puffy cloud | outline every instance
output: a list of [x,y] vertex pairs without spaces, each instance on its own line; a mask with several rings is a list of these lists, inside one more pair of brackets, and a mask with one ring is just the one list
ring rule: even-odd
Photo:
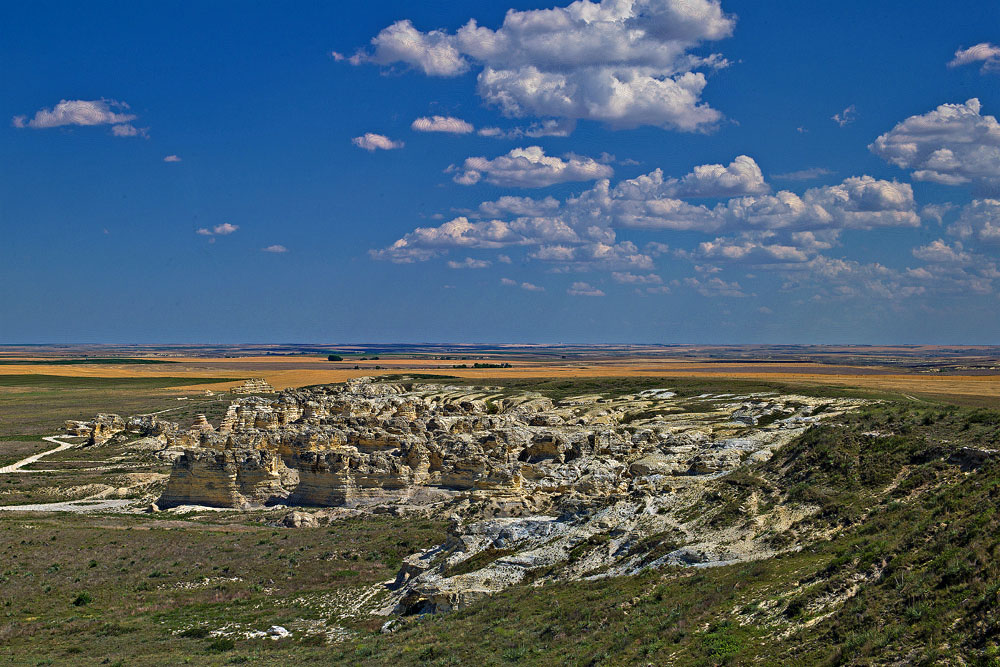
[[234,233],[239,229],[239,226],[228,223],[223,223],[210,228],[201,228],[195,231],[197,234],[206,236],[227,235]]
[[560,245],[543,245],[529,254],[528,258],[561,264],[567,268],[584,270],[588,269],[621,270],[627,269],[648,271],[653,268],[652,259],[639,251],[633,243],[627,241],[616,244],[602,243],[586,243],[578,246]]
[[261,250],[265,252],[278,254],[287,253],[288,249],[284,246],[279,244],[275,244],[266,247]]
[[483,269],[490,266],[491,262],[484,260],[480,260],[469,257],[467,257],[462,261],[448,261],[447,264],[450,269]]
[[789,266],[795,271],[789,272],[789,280],[785,285],[785,290],[806,287],[816,292],[816,297],[843,298],[866,296],[887,299],[894,299],[912,297],[926,292],[926,287],[915,283],[901,274],[878,263],[864,264],[851,260],[827,257],[820,255],[806,263]]
[[415,119],[411,125],[411,128],[416,131],[427,132],[437,132],[459,134],[465,134],[472,133],[474,129],[473,125],[459,118],[435,115],[431,117],[422,117]]
[[708,80],[702,72],[686,72],[672,78],[646,72],[646,68],[616,69],[608,67],[586,67],[567,73],[542,71],[532,65],[513,70],[495,70],[487,67],[480,75],[478,89],[480,96],[510,116],[554,116],[601,121],[618,130],[648,125],[689,132],[713,129],[723,115],[699,100]]
[[129,123],[137,118],[136,114],[128,113],[128,104],[114,100],[102,99],[98,100],[62,100],[51,109],[42,108],[30,119],[25,116],[15,116],[12,121],[14,127],[21,128],[44,129],[71,125],[82,126],[111,125],[114,136],[146,136],[146,130],[136,128]]
[[125,124],[112,125],[111,129],[113,136],[128,137],[140,136],[144,138],[148,138],[148,128],[137,128],[131,124],[127,123]]
[[470,185],[477,183],[482,179],[495,185],[514,187],[543,187],[559,183],[606,178],[613,174],[613,169],[588,157],[578,156],[567,156],[566,160],[552,156],[546,156],[543,149],[537,145],[524,148],[515,148],[508,153],[491,160],[484,157],[471,157],[466,159],[461,167],[449,167],[456,173],[453,179],[457,184]]
[[987,243],[1000,243],[1000,200],[994,199],[975,199],[963,208],[957,221],[948,228],[949,233],[963,239],[972,239]]
[[920,214],[921,218],[936,221],[939,225],[943,223],[943,219],[947,213],[957,206],[952,203],[947,202],[940,204],[930,204],[923,206],[920,210]]
[[811,253],[793,245],[786,245],[750,239],[734,239],[718,238],[713,241],[703,242],[699,245],[696,252],[697,256],[707,260],[748,263],[755,264],[767,264],[791,262],[804,262],[808,260]]
[[519,283],[515,280],[507,278],[502,278],[500,282],[503,286],[519,287],[524,290],[529,291],[545,291],[544,287],[539,286],[529,282],[523,282]]
[[780,180],[790,180],[794,181],[801,180],[812,180],[824,176],[830,175],[834,173],[830,170],[825,168],[816,167],[777,174],[772,174],[773,178]]
[[527,128],[522,131],[524,135],[531,138],[546,137],[566,137],[572,134],[576,126],[576,121],[573,119],[550,119],[537,123],[533,123]]
[[607,180],[599,181],[593,189],[567,201],[566,205],[572,215],[581,220],[590,220],[592,224],[602,223],[624,228],[663,230],[688,230],[713,231],[721,225],[722,221],[712,210],[702,205],[695,205],[664,195],[661,186],[663,182],[662,174],[657,170],[652,173],[622,182],[612,189]]
[[614,281],[622,284],[643,285],[658,285],[663,282],[661,277],[656,274],[639,275],[627,272],[613,272],[612,277]]
[[648,243],[644,247],[644,251],[651,256],[657,257],[666,254],[670,249],[670,245],[653,241]]
[[849,124],[853,123],[856,119],[856,106],[852,104],[839,113],[836,114],[830,118],[841,127],[844,127]]
[[577,296],[600,297],[605,296],[605,293],[601,290],[594,287],[588,283],[579,281],[572,283],[570,288],[567,289],[567,294]]
[[369,254],[376,259],[385,259],[399,263],[428,260],[452,248],[496,249],[513,245],[537,245],[547,241],[566,240],[576,242],[581,241],[572,230],[555,220],[528,218],[509,222],[498,220],[471,222],[463,215],[436,227],[419,227],[399,239],[389,247],[379,250],[372,250]]
[[948,64],[949,67],[954,67],[976,62],[982,62],[981,73],[1000,70],[1000,47],[990,43],[982,42],[966,49],[958,49],[955,53],[954,58]]
[[697,69],[726,67],[728,62],[716,53],[702,58],[689,52],[703,42],[730,37],[736,20],[722,12],[719,0],[604,0],[600,2],[578,1],[567,6],[543,10],[508,10],[502,25],[496,31],[471,20],[455,32],[416,30],[409,20],[398,21],[381,31],[372,41],[372,49],[352,56],[351,63],[371,62],[386,65],[400,62],[433,76],[457,76],[467,71],[474,62],[482,67],[477,79],[479,95],[509,115],[599,120],[620,128],[650,125],[686,131],[710,130],[721,118],[721,114],[700,100],[707,77]]
[[675,195],[681,197],[729,197],[750,194],[762,194],[771,191],[764,180],[761,170],[753,158],[745,155],[739,155],[727,167],[720,164],[709,164],[696,166],[691,173],[683,177],[677,185]]
[[480,204],[478,214],[487,217],[501,217],[507,215],[537,217],[551,215],[560,208],[560,202],[556,198],[549,196],[543,199],[534,199],[529,197],[503,196],[497,200]]
[[352,64],[367,62],[385,65],[400,62],[408,64],[431,76],[455,76],[468,70],[469,64],[453,43],[455,38],[442,31],[436,30],[425,33],[416,30],[410,20],[401,20],[382,30],[371,42],[374,48],[372,53],[366,54],[360,52],[351,59]]
[[1000,124],[994,116],[980,114],[982,104],[974,97],[963,104],[944,104],[925,114],[910,117],[896,125],[892,130],[880,136],[868,147],[879,157],[901,168],[914,170],[913,179],[951,185],[972,184],[978,191],[991,192],[1000,191]]
[[696,168],[680,179],[666,178],[659,169],[638,177],[621,181],[613,187],[608,179],[600,179],[592,188],[562,201],[550,196],[543,199],[508,196],[481,204],[477,211],[435,227],[419,227],[384,249],[371,251],[371,257],[399,262],[425,261],[454,249],[500,249],[511,246],[528,247],[527,259],[552,263],[565,270],[652,271],[654,258],[670,251],[669,245],[651,240],[642,252],[631,242],[617,242],[617,230],[688,231],[723,235],[697,246],[694,251],[676,251],[679,256],[698,261],[768,265],[802,263],[837,244],[842,230],[920,225],[911,185],[864,176],[848,178],[836,185],[812,188],[800,195],[789,191],[734,197],[711,206],[690,204],[676,195],[732,192],[767,188],[753,159],[736,158],[728,167],[714,164]]
[[506,130],[498,127],[483,127],[476,133],[482,136],[499,139],[516,139],[524,137],[534,138],[545,137],[569,137],[576,128],[576,119],[548,119],[541,122],[533,123],[527,127],[513,127]]
[[718,277],[714,277],[704,280],[692,277],[684,279],[684,284],[697,290],[702,296],[709,297],[747,297],[739,283],[735,281],[729,282],[725,281]]
[[373,152],[378,149],[385,150],[390,150],[402,148],[405,144],[401,141],[394,141],[383,135],[372,133],[366,133],[363,135],[352,139],[352,143],[358,147]]
[[808,189],[801,197],[789,191],[781,191],[773,195],[732,199],[724,206],[720,204],[716,210],[727,218],[728,226],[736,228],[783,229],[795,227],[800,230],[819,229],[867,229],[892,226],[920,226],[911,185],[904,183],[881,180],[868,176],[846,178],[841,184]]
[[[648,174],[621,182],[610,190],[606,181],[599,182],[593,189],[570,201],[566,205],[608,217],[617,227],[668,230],[695,230],[709,233],[728,228],[738,230],[796,228],[800,230],[829,228],[842,229],[848,228],[865,229],[887,226],[918,226],[919,221],[910,184],[875,179],[869,176],[851,177],[836,185],[810,189],[800,196],[786,190],[770,195],[736,197],[710,208],[703,205],[692,205],[670,195],[689,193],[683,180],[665,179],[659,169]],[[743,187],[767,187],[760,182],[746,180]]]
[[820,255],[803,264],[786,265],[785,270],[789,279],[784,289],[807,288],[815,292],[815,298],[829,297],[834,298],[871,297],[894,300],[929,294],[947,294],[962,296],[970,293],[985,294],[993,291],[993,284],[1000,276],[996,263],[968,251],[960,244],[949,245],[940,239],[912,251],[914,257],[928,263],[920,267],[895,270],[876,262],[867,264],[845,259],[831,258]]
[[914,257],[930,263],[947,264],[969,264],[972,260],[972,256],[968,253],[964,251],[961,243],[957,243],[953,246],[948,245],[943,239],[938,239],[925,246],[912,249],[912,253]]
[[183,160],[176,155],[168,155],[163,158],[163,161],[169,163],[175,163],[180,162]]

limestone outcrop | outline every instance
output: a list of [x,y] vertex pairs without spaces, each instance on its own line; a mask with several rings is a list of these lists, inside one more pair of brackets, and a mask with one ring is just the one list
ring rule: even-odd
[[[455,515],[447,543],[407,559],[395,584],[397,611],[408,613],[451,609],[519,582],[565,576],[603,576],[633,572],[666,563],[705,564],[750,558],[769,553],[762,536],[796,519],[783,514],[761,520],[759,531],[719,534],[698,532],[685,512],[702,501],[710,482],[748,463],[767,460],[775,450],[818,421],[856,407],[864,401],[774,394],[677,396],[667,388],[621,396],[585,395],[554,401],[537,393],[505,391],[499,388],[380,382],[364,378],[337,385],[285,390],[272,397],[250,396],[235,399],[216,427],[201,415],[190,429],[161,428],[167,447],[181,448],[158,506],[165,509],[182,505],[245,508],[285,505]],[[118,419],[99,419],[90,430],[103,434],[120,426]]]
[[151,437],[159,438],[165,443],[168,435],[175,435],[178,431],[178,425],[172,422],[159,420],[153,415],[143,415],[131,417],[126,419],[118,415],[101,413],[95,416],[93,420],[88,421],[66,420],[64,429],[69,436],[87,437],[87,445],[98,445],[103,444],[118,434],[124,434],[128,436]]
[[242,384],[230,389],[230,393],[238,395],[269,393],[275,393],[276,390],[264,378],[252,378],[245,380]]
[[556,403],[536,393],[509,393],[494,389],[375,382],[364,378],[339,385],[283,391],[274,398],[255,396],[235,399],[216,429],[200,414],[191,428],[181,429],[151,420],[135,426],[116,416],[102,415],[87,427],[94,439],[129,428],[162,434],[169,446],[188,448],[176,461],[162,505],[204,504],[228,507],[261,506],[278,502],[297,505],[354,507],[375,504],[467,498],[490,501],[510,513],[519,505],[525,513],[570,500],[607,498],[649,486],[661,478],[722,474],[749,460],[764,460],[772,449],[819,418],[813,415],[820,407],[827,416],[852,406],[850,401],[798,397],[706,395],[680,400],[664,389],[619,397],[579,396]]

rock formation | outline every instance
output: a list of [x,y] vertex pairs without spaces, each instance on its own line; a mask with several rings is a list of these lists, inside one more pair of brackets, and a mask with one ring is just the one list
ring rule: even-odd
[[398,612],[409,613],[450,609],[519,582],[628,573],[668,563],[707,564],[752,558],[771,553],[763,538],[797,518],[774,510],[744,532],[696,530],[689,510],[703,500],[711,482],[749,462],[767,460],[775,450],[818,421],[856,407],[863,401],[761,393],[748,395],[716,394],[680,397],[665,388],[621,396],[585,395],[554,401],[537,393],[505,391],[499,388],[380,382],[364,378],[337,385],[285,390],[272,397],[250,396],[235,399],[216,428],[201,415],[190,429],[104,415],[88,425],[71,427],[98,440],[116,429],[158,434],[169,448],[181,448],[158,506],[165,509],[182,505],[247,508],[281,505],[330,507],[454,516],[451,533],[445,544],[407,558],[394,586]]
[[174,423],[157,419],[154,415],[141,415],[126,419],[118,415],[100,413],[91,421],[66,420],[64,428],[68,435],[82,437],[87,437],[87,445],[98,445],[103,444],[116,435],[123,434],[130,436],[151,437],[159,438],[166,444],[168,434],[173,435],[177,433],[179,427]]
[[254,378],[245,380],[242,384],[230,389],[230,393],[238,395],[242,395],[268,393],[275,393],[276,390],[263,378]]

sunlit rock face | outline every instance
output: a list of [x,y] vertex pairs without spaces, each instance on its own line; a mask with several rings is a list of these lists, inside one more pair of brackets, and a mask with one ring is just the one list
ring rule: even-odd
[[[767,459],[770,451],[824,415],[850,408],[851,401],[768,395],[705,395],[680,399],[664,389],[610,398],[598,395],[570,397],[557,403],[535,393],[507,393],[497,388],[385,383],[362,379],[343,384],[235,399],[216,429],[201,415],[189,429],[144,424],[142,428],[162,434],[168,445],[188,449],[177,459],[162,504],[203,504],[226,507],[254,507],[278,502],[296,505],[354,507],[381,503],[458,497],[493,500],[512,512],[515,505],[531,512],[569,499],[586,500],[617,497],[632,490],[656,486],[664,479],[724,474],[749,460]],[[120,417],[103,415],[89,427],[96,439],[126,426]]]
[[[362,378],[348,383],[235,399],[216,428],[200,417],[190,429],[142,424],[160,433],[167,449],[179,449],[160,508],[188,505],[243,508],[283,505],[336,508],[356,512],[404,512],[453,517],[452,531],[444,545],[408,557],[393,588],[398,613],[450,610],[524,580],[625,574],[668,563],[703,565],[762,557],[769,554],[766,537],[802,518],[779,507],[757,514],[742,532],[704,531],[690,511],[712,497],[711,484],[745,464],[761,461],[815,423],[859,406],[863,401],[774,394],[708,394],[680,397],[666,388],[619,396],[581,395],[554,401],[533,392],[508,392],[499,388],[387,383]],[[120,427],[119,420],[104,415],[90,429],[96,433]]]

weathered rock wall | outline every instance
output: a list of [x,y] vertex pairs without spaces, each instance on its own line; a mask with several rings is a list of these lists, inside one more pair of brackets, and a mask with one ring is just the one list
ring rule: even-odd
[[288,495],[282,484],[282,462],[280,456],[265,450],[233,450],[189,449],[175,461],[166,489],[158,502],[159,508],[167,508],[183,505],[201,505],[211,507],[230,507],[237,508],[270,504],[283,500]]

